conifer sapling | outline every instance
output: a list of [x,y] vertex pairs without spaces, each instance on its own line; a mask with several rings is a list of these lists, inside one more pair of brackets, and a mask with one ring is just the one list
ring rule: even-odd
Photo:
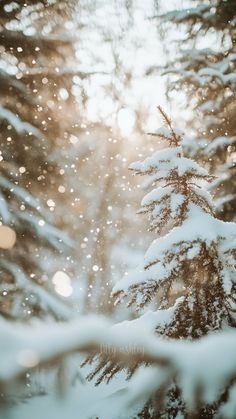
[[[147,213],[150,223],[150,230],[156,231],[158,235],[145,254],[144,259],[135,271],[129,273],[114,287],[114,295],[120,300],[124,297],[128,298],[130,305],[135,303],[139,309],[146,305],[153,299],[158,300],[158,310],[165,310],[172,306],[171,315],[167,324],[158,331],[170,337],[181,338],[197,338],[212,330],[221,329],[224,324],[234,325],[233,312],[233,305],[235,301],[234,267],[235,259],[235,237],[236,227],[234,223],[226,223],[214,218],[214,207],[210,194],[204,189],[204,185],[214,179],[207,171],[192,160],[183,156],[183,150],[181,145],[182,135],[179,130],[173,129],[171,121],[159,106],[159,111],[164,122],[165,126],[153,134],[166,146],[141,162],[131,164],[130,169],[137,174],[150,176],[153,188],[143,199],[139,213]],[[178,289],[178,294],[181,298],[176,299],[174,289]]]

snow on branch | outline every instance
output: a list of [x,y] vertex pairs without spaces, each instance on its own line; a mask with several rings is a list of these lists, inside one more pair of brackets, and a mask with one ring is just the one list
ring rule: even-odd
[[23,201],[23,202],[36,210],[40,213],[40,203],[39,199],[36,198],[26,190],[22,188],[14,183],[10,181],[4,176],[0,176],[0,185],[1,189],[9,191],[19,199]]
[[219,398],[224,387],[228,385],[236,376],[236,332],[230,331],[211,335],[203,338],[196,342],[168,340],[155,337],[146,331],[144,322],[142,327],[126,327],[125,322],[121,327],[111,326],[106,319],[92,316],[81,318],[66,324],[54,323],[49,324],[37,323],[27,326],[12,323],[4,320],[0,320],[0,334],[1,338],[0,357],[5,361],[0,363],[0,382],[4,385],[21,376],[27,371],[36,367],[43,367],[57,363],[66,356],[76,352],[91,353],[109,353],[110,359],[119,360],[126,365],[134,361],[156,365],[157,368],[147,368],[144,375],[138,371],[133,377],[128,386],[128,393],[125,397],[126,402],[137,399],[142,393],[149,397],[154,391],[168,387],[170,381],[177,377],[188,410],[193,411],[203,403],[212,403]]
[[50,54],[52,50],[55,53],[59,54],[58,46],[66,46],[70,45],[71,38],[66,36],[53,36],[47,37],[38,35],[36,36],[26,36],[17,30],[13,30],[3,29],[0,35],[0,39],[2,44],[7,49],[5,50],[12,48],[13,44],[16,47],[20,46],[22,49],[22,53],[28,54],[28,48],[33,48],[37,47],[41,49],[45,55]]
[[[11,274],[14,278],[15,282],[14,289],[23,292],[23,295],[29,295],[33,296],[37,299],[39,307],[48,312],[53,314],[57,319],[63,320],[67,320],[71,318],[74,314],[72,309],[63,301],[56,295],[55,295],[48,289],[29,279],[27,275],[16,264],[7,262],[2,258],[0,261],[0,265],[1,269]],[[8,291],[12,289],[12,284],[5,284],[4,289]]]
[[22,120],[18,117],[12,112],[8,109],[2,106],[0,106],[0,119],[2,120],[6,120],[8,124],[9,124],[13,127],[17,134],[24,134],[33,135],[37,138],[43,138],[43,134],[41,133],[39,129],[36,128],[31,124]]
[[161,18],[162,20],[167,22],[172,21],[176,23],[184,23],[189,21],[190,20],[194,21],[194,22],[199,20],[197,19],[204,19],[205,15],[209,18],[210,14],[209,12],[211,7],[209,6],[211,5],[197,5],[196,7],[183,9],[181,10],[173,10],[164,14],[157,16],[153,16],[152,19]]
[[72,248],[75,244],[66,233],[59,229],[47,223],[43,219],[43,224],[40,224],[41,218],[33,214],[28,215],[22,212],[18,212],[17,217],[19,222],[23,221],[29,225],[32,230],[36,231],[37,235],[43,239],[45,239],[50,245],[56,249],[60,250],[63,244]]

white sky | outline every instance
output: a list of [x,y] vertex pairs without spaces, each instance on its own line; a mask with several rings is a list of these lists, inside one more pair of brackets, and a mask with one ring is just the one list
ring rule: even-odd
[[[83,21],[86,25],[86,29],[82,35],[82,48],[81,44],[81,35],[78,44],[77,55],[80,70],[103,71],[108,74],[94,76],[92,83],[87,86],[89,95],[88,108],[88,118],[93,121],[106,119],[112,126],[117,120],[123,134],[127,135],[132,131],[134,119],[134,111],[139,108],[142,113],[149,114],[147,129],[153,129],[157,125],[156,106],[161,105],[170,112],[165,95],[165,77],[156,74],[148,77],[144,74],[148,68],[154,66],[161,66],[166,62],[162,42],[159,38],[158,32],[157,21],[148,19],[153,15],[152,0],[143,1],[137,0],[135,4],[135,9],[132,15],[133,25],[129,26],[127,14],[116,6],[119,2],[112,1],[108,2],[100,1],[94,13],[83,16]],[[130,86],[125,89],[122,80],[122,65],[125,72],[129,71],[132,75],[132,81]],[[120,64],[120,75],[115,74],[111,45]],[[109,85],[112,80],[118,96],[118,101],[115,101],[109,93]],[[169,9],[182,2],[178,1],[168,1]],[[104,35],[112,41],[104,42]]]

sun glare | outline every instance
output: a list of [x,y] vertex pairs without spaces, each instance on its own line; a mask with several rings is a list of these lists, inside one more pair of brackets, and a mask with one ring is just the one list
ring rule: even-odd
[[54,283],[55,290],[57,293],[64,297],[69,297],[73,293],[73,289],[71,285],[71,280],[70,278],[65,272],[61,271],[57,271],[54,275],[52,279],[53,285]]

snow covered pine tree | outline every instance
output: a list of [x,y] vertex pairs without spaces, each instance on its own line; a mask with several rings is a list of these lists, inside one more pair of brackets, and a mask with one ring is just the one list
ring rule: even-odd
[[[115,285],[113,293],[118,303],[126,297],[129,306],[135,303],[138,310],[152,303],[157,311],[148,311],[137,319],[115,325],[114,327],[126,327],[128,322],[130,328],[146,325],[146,329],[170,338],[196,339],[210,332],[221,330],[227,327],[235,327],[234,311],[235,295],[235,274],[236,224],[224,222],[215,218],[211,196],[204,188],[204,183],[213,181],[214,177],[192,160],[184,157],[181,144],[182,136],[180,132],[172,127],[171,121],[159,106],[159,110],[165,125],[154,134],[168,147],[157,151],[148,159],[131,164],[130,169],[137,174],[151,176],[150,184],[156,187],[143,198],[140,213],[147,213],[150,221],[150,230],[156,231],[159,235],[146,252],[144,259],[135,271],[131,272]],[[160,393],[150,399],[139,416],[143,418],[169,417],[173,418],[180,414],[187,414],[178,386],[172,383],[162,405]],[[123,366],[114,365],[114,361],[108,360],[106,355],[102,355],[98,367],[87,377],[91,379],[99,373],[98,384],[103,380],[109,381]],[[199,407],[197,414],[203,417],[213,417],[216,406]],[[128,376],[131,376],[138,366],[137,362],[130,365]]]
[[[177,29],[181,35],[178,41],[178,53],[174,53],[174,60],[169,60],[163,73],[172,74],[169,89],[169,94],[172,90],[185,92],[189,106],[193,109],[191,121],[188,122],[202,138],[197,141],[191,141],[186,144],[188,148],[188,156],[193,157],[217,175],[217,180],[210,185],[214,195],[217,216],[226,221],[235,221],[236,196],[235,194],[236,174],[234,157],[236,140],[235,135],[236,127],[235,114],[236,58],[236,0],[197,0],[184,3],[177,9],[165,13],[159,17],[158,25],[161,21],[163,33],[167,36],[168,27]],[[207,47],[202,48],[204,40],[211,33],[208,38]],[[183,48],[183,35],[185,31],[185,47]],[[212,35],[214,40],[210,40]],[[196,113],[199,117],[195,118]]]
[[[52,161],[52,155],[58,145],[58,138],[62,138],[61,125],[48,104],[56,104],[58,90],[61,86],[69,88],[72,77],[63,63],[71,57],[72,43],[63,30],[63,25],[69,18],[72,1],[53,1],[51,5],[45,0],[38,2],[30,0],[23,1],[0,1],[0,19],[1,23],[0,38],[1,61],[0,78],[1,99],[0,104],[0,223],[11,227],[16,233],[17,239],[14,247],[9,249],[0,248],[0,315],[15,320],[30,320],[32,316],[39,317],[51,316],[58,319],[68,318],[71,314],[71,310],[54,290],[50,282],[42,278],[47,264],[47,268],[55,263],[54,259],[59,257],[72,243],[68,236],[51,224],[56,222],[44,206],[59,185],[58,174],[58,162]],[[63,67],[63,74],[58,71],[58,67]],[[49,33],[44,32],[47,23]]]

